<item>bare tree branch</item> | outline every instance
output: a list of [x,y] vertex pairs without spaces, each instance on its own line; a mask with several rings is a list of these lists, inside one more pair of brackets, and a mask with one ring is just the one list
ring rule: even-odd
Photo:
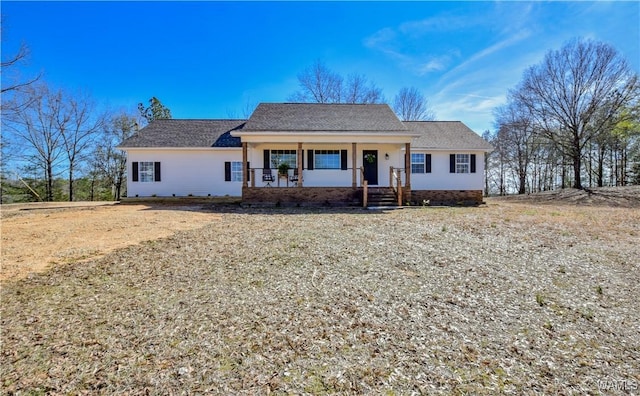
[[395,97],[393,104],[393,108],[396,114],[404,121],[426,121],[435,119],[435,115],[429,107],[428,102],[420,92],[414,87],[403,87]]

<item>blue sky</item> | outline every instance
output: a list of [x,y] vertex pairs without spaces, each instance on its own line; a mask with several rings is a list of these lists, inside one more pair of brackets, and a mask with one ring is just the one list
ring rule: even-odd
[[580,36],[610,43],[624,55],[634,70],[640,73],[640,2],[323,2],[2,2],[2,57],[15,52],[22,41],[32,49],[29,63],[22,72],[26,75],[43,71],[45,80],[56,87],[89,91],[97,101],[115,109],[135,109],[136,104],[156,95],[171,110],[175,118],[228,118],[231,114],[241,117],[247,103],[285,101],[297,88],[297,74],[320,58],[330,69],[345,75],[356,72],[363,74],[381,88],[389,103],[402,86],[415,86],[427,97],[439,120],[461,120],[478,133],[493,128],[492,108],[504,103],[507,91],[518,83],[526,67],[540,62],[548,50],[560,48],[568,39]]

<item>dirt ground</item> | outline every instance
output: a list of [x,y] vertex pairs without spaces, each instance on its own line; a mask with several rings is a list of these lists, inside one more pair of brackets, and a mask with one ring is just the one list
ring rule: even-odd
[[80,262],[102,256],[116,249],[171,235],[177,231],[198,228],[205,224],[219,219],[219,215],[201,211],[199,206],[156,205],[97,203],[50,203],[42,204],[3,205],[1,213],[1,251],[0,282],[22,279],[33,273],[43,272],[53,264]]

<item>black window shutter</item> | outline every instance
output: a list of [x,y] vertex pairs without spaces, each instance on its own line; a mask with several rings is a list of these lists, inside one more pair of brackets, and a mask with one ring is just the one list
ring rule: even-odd
[[139,163],[137,162],[132,162],[132,181],[134,182],[138,182],[139,180],[139,166],[138,168]]
[[264,150],[263,155],[263,168],[266,169],[271,169],[270,158],[270,151],[268,150]]
[[341,170],[347,170],[348,168],[348,161],[347,150],[341,150]]
[[450,154],[450,173],[455,173],[456,169],[456,159],[455,154]]
[[225,181],[231,181],[231,162],[226,161],[224,166],[225,166],[224,172]]
[[313,170],[314,168],[314,151],[312,150],[308,150],[307,163],[307,169],[309,170]]
[[430,173],[432,172],[431,163],[431,154],[425,154],[425,160],[426,162],[425,167],[425,171],[426,173]]
[[471,154],[470,157],[470,172],[472,173],[476,173],[476,154]]
[[156,182],[160,182],[161,180],[161,163],[159,162],[154,162],[154,181]]
[[251,181],[250,176],[251,175],[250,168],[250,163],[251,162],[247,161],[247,171],[246,169],[247,175],[247,181]]

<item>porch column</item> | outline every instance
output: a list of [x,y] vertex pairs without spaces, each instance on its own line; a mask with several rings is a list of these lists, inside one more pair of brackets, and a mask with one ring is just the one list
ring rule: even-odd
[[357,145],[356,143],[352,143],[352,188],[355,189],[357,188],[357,168],[356,170],[357,162]]
[[302,147],[302,143],[300,142],[298,143],[297,152],[297,163],[298,179],[297,186],[299,187],[303,187],[303,157],[302,159],[303,154]]
[[405,144],[405,190],[409,192],[410,194],[411,188],[411,184],[410,180],[411,174],[411,146],[410,142],[406,143]]
[[247,162],[248,158],[247,151],[247,142],[242,142],[242,161],[243,167],[242,178],[242,186],[243,188],[247,186],[247,170],[246,172],[247,166]]

